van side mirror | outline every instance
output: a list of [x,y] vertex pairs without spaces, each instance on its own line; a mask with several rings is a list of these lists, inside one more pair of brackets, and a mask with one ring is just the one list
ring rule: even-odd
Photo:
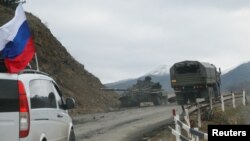
[[75,100],[72,98],[66,98],[66,106],[65,104],[66,109],[73,109],[75,106]]

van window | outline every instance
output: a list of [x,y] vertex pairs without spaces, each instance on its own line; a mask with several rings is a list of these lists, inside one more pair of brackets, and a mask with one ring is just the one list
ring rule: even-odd
[[64,100],[60,93],[60,91],[56,84],[53,85],[55,96],[56,96],[56,100],[58,104],[60,109],[64,109]]
[[19,111],[19,107],[18,94],[18,88],[17,81],[15,80],[2,80],[1,78],[0,83],[0,112],[12,112]]
[[51,81],[47,80],[32,80],[30,83],[30,93],[31,107],[32,109],[41,108],[57,108],[56,99],[56,97],[53,90],[53,85]]

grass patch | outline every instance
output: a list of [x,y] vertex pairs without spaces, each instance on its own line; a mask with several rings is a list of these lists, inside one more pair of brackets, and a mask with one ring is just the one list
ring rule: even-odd
[[[240,116],[239,111],[243,110],[242,109],[242,106],[240,106],[235,108],[229,108],[222,112],[220,107],[218,107],[214,108],[212,112],[208,113],[210,114],[209,117],[210,117],[208,120],[206,113],[202,116],[202,127],[200,129],[201,131],[206,132],[207,132],[207,129],[208,125],[231,125],[244,124],[244,117],[242,116]],[[197,121],[197,119],[198,118],[193,116],[190,118]],[[197,126],[197,122],[196,123],[196,128]]]

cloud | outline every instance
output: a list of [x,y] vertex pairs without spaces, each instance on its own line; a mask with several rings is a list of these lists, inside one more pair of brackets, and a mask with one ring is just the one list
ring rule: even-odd
[[98,77],[105,83],[138,76],[147,72],[162,64],[166,64],[170,66],[176,62],[186,60],[198,60],[210,62],[220,67],[224,70],[230,68],[248,60],[249,59],[250,29],[250,1],[244,0],[206,0],[202,1],[190,0],[177,0],[173,1],[167,0],[104,0],[55,0],[51,1],[47,0],[30,1],[25,4],[25,10],[30,11],[46,22],[55,35],[66,47],[68,51],[92,73]]

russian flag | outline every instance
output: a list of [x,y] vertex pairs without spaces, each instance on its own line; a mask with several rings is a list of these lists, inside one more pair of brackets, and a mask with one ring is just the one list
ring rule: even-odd
[[27,22],[24,10],[23,9],[21,4],[20,3],[16,9],[14,18],[0,28],[0,53],[2,57],[4,60],[5,65],[9,73],[17,73],[24,69],[26,67],[33,57],[35,53],[35,49],[34,45]]

